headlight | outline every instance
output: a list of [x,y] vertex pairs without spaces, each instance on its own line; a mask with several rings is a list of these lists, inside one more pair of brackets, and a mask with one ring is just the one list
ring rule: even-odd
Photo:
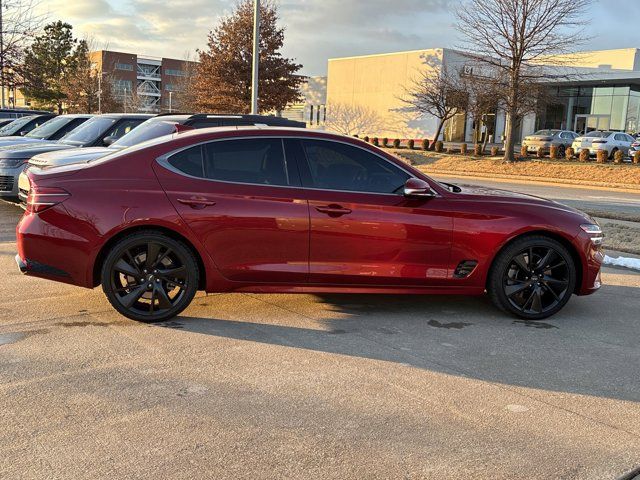
[[604,235],[600,226],[596,224],[581,224],[580,227],[585,232],[591,237],[591,241],[596,245],[602,245],[604,239]]
[[27,159],[16,159],[7,158],[3,159],[0,159],[0,167],[2,167],[13,168],[18,167],[24,164],[29,160]]

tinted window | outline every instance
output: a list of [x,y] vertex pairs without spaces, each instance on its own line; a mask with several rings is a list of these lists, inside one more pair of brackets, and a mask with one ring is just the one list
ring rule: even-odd
[[202,148],[201,146],[195,146],[177,153],[168,158],[168,163],[177,169],[186,174],[197,177],[203,177]]
[[128,120],[123,120],[106,133],[105,137],[110,136],[115,138],[119,138],[127,134],[134,128],[140,124],[145,120],[143,119],[126,119]]
[[307,159],[311,178],[304,185],[323,189],[381,193],[398,193],[410,175],[381,158],[360,148],[336,142],[313,140],[302,140]]
[[61,138],[88,120],[87,118],[76,118],[69,122],[56,133],[48,138],[52,140],[56,140]]
[[246,183],[284,186],[298,184],[291,172],[291,166],[287,167],[282,147],[282,140],[278,138],[255,138],[247,139],[229,140],[209,143],[205,147],[205,176],[210,179]]

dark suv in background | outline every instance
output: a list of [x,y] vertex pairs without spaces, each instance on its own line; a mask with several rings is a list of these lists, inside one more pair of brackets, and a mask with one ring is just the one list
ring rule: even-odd
[[193,129],[217,127],[252,126],[264,126],[305,128],[305,123],[294,121],[281,117],[262,115],[235,115],[213,114],[161,114],[147,120],[133,131],[107,147],[84,148],[59,152],[55,151],[34,156],[29,161],[29,166],[45,167],[63,165],[90,161],[116,151],[159,137],[171,134],[183,129]]

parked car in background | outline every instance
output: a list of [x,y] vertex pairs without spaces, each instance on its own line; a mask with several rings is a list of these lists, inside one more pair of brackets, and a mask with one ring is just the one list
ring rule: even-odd
[[18,145],[0,148],[0,198],[18,200],[18,177],[31,157],[45,152],[71,149],[80,147],[103,146],[111,144],[149,118],[153,116],[149,114],[104,114],[94,116],[77,127],[59,140],[54,142],[45,142],[29,145]]
[[0,108],[0,120],[8,119],[13,120],[25,116],[29,116],[39,114],[48,114],[52,113],[47,111],[41,110],[23,109],[7,108]]
[[40,143],[47,141],[53,141],[61,138],[93,116],[89,114],[69,114],[67,115],[60,115],[50,119],[23,136],[0,137],[0,147],[22,144],[22,145]]
[[602,230],[589,216],[558,203],[507,191],[439,183],[391,155],[359,139],[316,131],[262,127],[246,127],[192,130],[164,136],[87,163],[40,169],[28,168],[21,186],[27,192],[27,208],[17,228],[17,263],[22,273],[90,288],[100,285],[116,311],[134,320],[161,321],[175,316],[190,304],[196,291],[444,294],[489,295],[494,304],[510,314],[530,320],[545,318],[561,310],[573,294],[587,295],[600,289]]
[[48,113],[46,114],[40,114],[20,117],[0,128],[0,137],[15,136],[21,136],[25,135],[37,127],[56,116],[54,114]]
[[0,128],[1,128],[9,123],[10,123],[15,119],[7,118],[0,118]]
[[525,137],[522,143],[527,149],[528,153],[537,153],[540,147],[545,154],[548,154],[552,145],[558,147],[558,156],[563,157],[566,149],[571,146],[574,140],[579,135],[574,132],[566,130],[546,129],[544,130],[540,130],[531,135]]
[[635,138],[633,143],[631,145],[629,151],[629,159],[633,159],[636,153],[636,152],[640,151],[640,138]]
[[584,136],[576,138],[574,142],[574,149],[578,154],[580,150],[588,149],[591,156],[595,156],[600,149],[606,151],[609,158],[613,158],[617,151],[622,151],[626,157],[629,153],[629,149],[635,140],[632,136],[622,132],[604,131],[593,131]]
[[182,114],[162,114],[147,120],[138,127],[109,146],[50,152],[34,156],[29,161],[29,165],[39,167],[59,165],[90,161],[115,151],[135,145],[154,138],[174,133],[180,129],[179,124],[184,128],[204,128],[226,126],[243,126],[258,125],[303,128],[307,127],[305,123],[274,116],[256,115]]

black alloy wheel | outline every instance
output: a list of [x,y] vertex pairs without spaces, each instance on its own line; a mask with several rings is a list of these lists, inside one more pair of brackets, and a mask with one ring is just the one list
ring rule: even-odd
[[488,284],[489,293],[493,301],[498,307],[519,317],[533,320],[546,318],[558,312],[569,300],[575,288],[576,280],[576,271],[574,262],[570,254],[562,244],[550,238],[537,236],[523,238],[510,245],[498,255],[493,265]]
[[558,157],[561,159],[565,157],[566,151],[566,147],[563,145],[559,145],[558,148]]
[[196,292],[198,284],[198,270],[196,261],[190,249],[182,243],[157,232],[150,231],[136,233],[122,239],[112,249],[105,260],[102,271],[102,287],[112,306],[121,314],[134,320],[152,322],[166,320],[175,316],[188,306]]

